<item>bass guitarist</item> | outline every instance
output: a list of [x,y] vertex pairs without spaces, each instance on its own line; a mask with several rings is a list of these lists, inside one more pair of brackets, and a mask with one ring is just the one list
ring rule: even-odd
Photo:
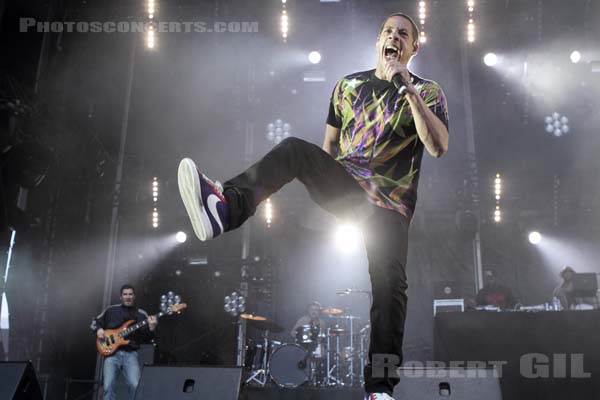
[[103,396],[104,400],[116,400],[116,380],[121,370],[126,380],[128,388],[128,399],[133,400],[140,377],[140,368],[137,351],[141,342],[152,340],[158,321],[156,316],[150,316],[143,310],[135,307],[135,291],[133,286],[125,283],[120,290],[120,296],[121,304],[112,305],[107,308],[92,321],[91,328],[100,340],[105,340],[105,329],[114,329],[123,325],[126,321],[133,320],[137,323],[148,319],[148,324],[128,337],[129,343],[118,348],[116,352],[104,359],[103,368]]

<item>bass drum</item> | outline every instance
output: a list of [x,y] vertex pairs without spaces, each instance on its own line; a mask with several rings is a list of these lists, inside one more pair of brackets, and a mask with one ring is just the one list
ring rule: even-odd
[[285,344],[274,351],[271,356],[269,363],[269,374],[271,378],[279,387],[290,388],[295,388],[303,384],[308,381],[310,364],[309,359],[309,354],[305,349],[298,345],[294,344]]

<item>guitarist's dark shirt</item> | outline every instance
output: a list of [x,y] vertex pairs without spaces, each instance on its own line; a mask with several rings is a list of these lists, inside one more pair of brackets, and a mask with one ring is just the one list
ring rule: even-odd
[[[124,323],[129,320],[133,320],[138,323],[145,320],[149,317],[145,311],[136,307],[127,307],[121,304],[109,306],[100,314],[94,318],[90,327],[95,332],[99,329],[114,329],[118,328]],[[154,333],[150,331],[147,325],[130,334],[127,338],[130,342],[129,344],[119,347],[119,350],[130,351],[135,351],[139,349],[140,343],[149,341],[154,338]]]

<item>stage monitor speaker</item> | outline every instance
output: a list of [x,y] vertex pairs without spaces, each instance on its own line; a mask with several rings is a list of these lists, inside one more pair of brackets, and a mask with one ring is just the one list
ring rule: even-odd
[[399,368],[400,383],[395,387],[394,398],[399,399],[425,400],[444,399],[471,400],[501,400],[502,398],[499,382],[492,369],[460,368],[404,368]]
[[142,371],[142,375],[135,396],[135,400],[193,400],[216,399],[223,400],[238,400],[241,382],[241,367],[203,367],[181,366],[145,366]]
[[34,369],[30,362],[0,362],[0,400],[41,400],[43,399],[39,385],[37,381]]

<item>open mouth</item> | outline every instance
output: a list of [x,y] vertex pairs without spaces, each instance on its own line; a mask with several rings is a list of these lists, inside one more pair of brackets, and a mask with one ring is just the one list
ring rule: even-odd
[[398,60],[400,55],[400,51],[399,48],[393,45],[386,45],[383,50],[384,57],[386,61],[394,60]]

